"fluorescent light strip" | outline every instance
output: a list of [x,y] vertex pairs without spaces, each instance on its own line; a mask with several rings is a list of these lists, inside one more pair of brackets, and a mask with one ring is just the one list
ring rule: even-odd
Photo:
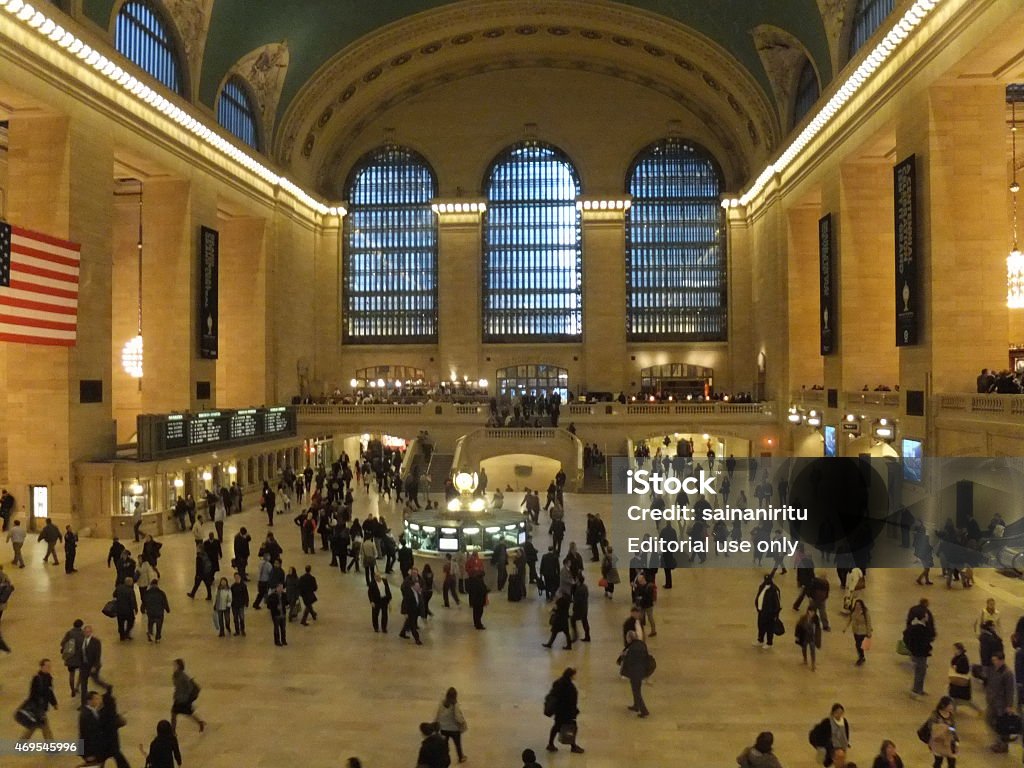
[[486,203],[482,202],[454,203],[449,202],[447,203],[433,203],[431,206],[432,211],[436,214],[471,213],[481,213],[487,210]]
[[246,152],[240,149],[208,126],[188,113],[107,58],[28,3],[21,0],[0,0],[0,6],[15,19],[75,57],[130,95],[172,120],[188,132],[273,186],[278,186],[321,215],[344,216],[346,212],[344,207],[337,205],[327,205],[315,198],[289,179],[276,173]]
[[584,200],[577,200],[575,206],[577,210],[618,210],[622,211],[627,210],[631,207],[631,200],[627,199],[588,199]]
[[789,146],[785,149],[776,161],[768,166],[758,177],[750,188],[738,198],[724,199],[721,206],[728,208],[747,205],[761,193],[775,174],[783,172],[803,149],[827,126],[838,112],[863,86],[883,63],[895,52],[911,33],[943,0],[917,0],[868,55]]

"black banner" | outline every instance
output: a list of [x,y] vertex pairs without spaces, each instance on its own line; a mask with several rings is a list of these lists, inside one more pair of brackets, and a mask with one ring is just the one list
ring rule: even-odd
[[920,314],[919,310],[918,271],[918,245],[917,222],[915,155],[911,155],[894,167],[894,214],[895,236],[895,276],[896,347],[917,345]]
[[835,296],[835,274],[836,264],[831,214],[828,214],[819,220],[819,257],[820,279],[820,354],[824,356],[832,354],[836,351],[836,330],[837,318]]
[[199,259],[199,286],[198,319],[199,351],[201,359],[218,359],[218,281],[219,235],[217,231],[203,226],[200,230]]

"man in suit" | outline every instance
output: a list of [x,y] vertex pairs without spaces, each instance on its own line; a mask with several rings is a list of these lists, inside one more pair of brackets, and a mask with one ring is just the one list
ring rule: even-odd
[[215,534],[212,532],[208,534],[208,538],[203,544],[203,548],[210,560],[212,565],[212,573],[215,574],[220,571],[220,561],[223,556],[221,542],[217,539]]
[[85,704],[81,709],[79,717],[79,738],[83,742],[82,751],[86,764],[99,764],[104,755],[104,737],[100,714],[100,710],[102,706],[102,698],[98,692],[88,692]]
[[251,537],[248,533],[246,528],[242,527],[233,539],[233,547],[235,563],[235,567],[244,582],[249,580],[246,571],[247,563],[250,556],[250,545]]
[[418,754],[417,765],[427,768],[447,768],[451,762],[446,738],[440,734],[438,724],[424,722],[419,725],[421,733],[424,737]]
[[84,637],[82,643],[82,663],[79,680],[79,686],[81,693],[81,706],[85,707],[88,700],[88,685],[90,678],[104,688],[110,687],[99,675],[102,664],[102,643],[98,637],[94,636],[92,625],[87,625],[83,627]]
[[274,628],[274,642],[276,646],[286,646],[286,631],[288,604],[283,583],[278,583],[268,597],[266,601]]
[[131,640],[131,633],[138,610],[138,603],[132,577],[126,577],[123,583],[117,586],[113,592],[113,597],[116,604],[116,614],[119,636],[121,640]]
[[402,587],[402,612],[406,618],[398,636],[406,640],[411,632],[417,646],[422,644],[418,629],[418,618],[421,612],[421,601],[419,584],[410,580],[406,580]]
[[374,579],[368,589],[368,599],[372,606],[371,619],[374,632],[380,631],[387,633],[389,603],[392,599],[392,594],[389,583],[384,579],[380,572],[375,572]]

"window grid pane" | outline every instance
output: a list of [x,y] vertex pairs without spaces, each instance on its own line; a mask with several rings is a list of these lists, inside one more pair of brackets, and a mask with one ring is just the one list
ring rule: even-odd
[[715,164],[707,156],[681,141],[669,138],[652,146],[636,160],[627,186],[633,199],[626,222],[627,334],[630,341],[721,341],[727,339],[726,258],[723,209],[720,204],[721,180]]
[[164,22],[147,0],[132,0],[123,5],[118,14],[115,26],[115,49],[168,88],[178,93],[183,93],[183,83],[180,64],[173,41]]
[[551,342],[580,341],[582,337],[582,259],[580,217],[575,204],[580,188],[576,172],[568,158],[553,147],[531,142],[514,146],[501,155],[492,168],[486,183],[488,203],[483,229],[483,342]]
[[219,124],[250,147],[258,150],[258,138],[255,111],[246,89],[236,76],[232,76],[223,87],[218,104],[218,120]]
[[850,40],[849,53],[849,58],[853,58],[860,49],[872,36],[894,9],[895,0],[858,0],[857,7],[854,15]]
[[816,73],[811,62],[807,60],[802,68],[798,82],[794,104],[793,121],[794,126],[801,121],[819,99],[820,89]]
[[371,152],[358,163],[346,188],[349,211],[344,220],[343,297],[343,341],[349,344],[390,344],[437,343],[437,223],[429,203],[436,195],[436,182],[433,172],[422,157],[406,148],[390,145]]

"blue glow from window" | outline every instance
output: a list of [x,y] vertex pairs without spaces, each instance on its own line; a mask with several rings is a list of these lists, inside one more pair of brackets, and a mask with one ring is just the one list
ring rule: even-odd
[[232,76],[224,85],[218,103],[217,116],[219,124],[243,142],[254,149],[259,150],[258,133],[255,109],[245,84],[236,76]]
[[180,94],[184,94],[184,83],[182,75],[182,66],[172,37],[165,23],[153,5],[146,0],[132,0],[123,5],[118,14],[115,25],[115,44],[116,50],[168,88]]

